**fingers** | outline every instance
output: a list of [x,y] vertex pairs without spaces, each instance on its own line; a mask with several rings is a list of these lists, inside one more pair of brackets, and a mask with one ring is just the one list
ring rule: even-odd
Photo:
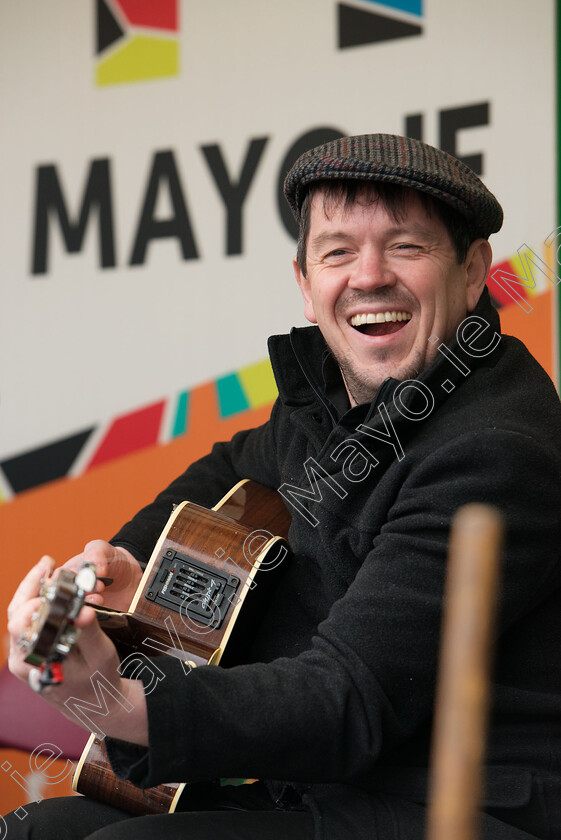
[[83,556],[85,561],[95,563],[99,575],[106,576],[110,573],[109,568],[110,564],[114,561],[118,550],[115,547],[103,540],[97,539],[87,543],[84,549]]
[[[142,571],[136,559],[124,548],[112,545],[101,540],[94,540],[86,545],[84,552],[84,558],[96,565],[99,576],[110,578],[110,594],[123,592],[130,589],[134,592],[142,576]],[[96,592],[104,592],[104,589],[96,589]]]
[[[10,635],[10,649],[8,659],[8,665],[11,672],[21,680],[30,681],[35,690],[43,690],[44,686],[41,682],[41,672],[25,661],[28,650],[20,643],[23,638],[32,639],[34,621],[43,601],[39,595],[42,579],[51,576],[55,577],[53,559],[46,555],[33,567],[20,584],[9,606],[8,627]],[[90,676],[95,670],[104,669],[109,662],[110,671],[117,671],[119,659],[114,646],[101,629],[98,623],[95,610],[90,606],[84,606],[74,622],[80,632],[76,646],[71,652],[65,665],[65,687],[62,695],[59,686],[53,685],[45,689],[51,701],[56,705],[61,697],[67,695],[75,682],[81,689],[82,683],[88,687]],[[104,601],[101,595],[92,595],[99,601]]]
[[[128,609],[142,577],[143,572],[139,564],[132,554],[125,549],[98,539],[87,543],[82,554],[74,557],[65,564],[64,568],[77,572],[80,566],[84,562],[92,563],[96,568],[98,579],[94,592],[86,596],[86,602],[96,606],[102,605],[121,610]],[[108,578],[105,583],[98,578]]]
[[91,563],[95,566],[98,579],[93,593],[86,595],[86,602],[96,605],[104,605],[104,600],[103,593],[106,584],[98,578],[100,577],[107,577],[108,564],[115,550],[114,547],[102,540],[95,540],[86,544],[84,551],[80,554],[73,557],[64,564],[63,568],[76,573],[85,562]]
[[100,588],[100,592],[91,593],[86,595],[84,599],[85,603],[94,606],[104,606],[105,602],[105,599],[102,592],[105,587],[102,583],[96,584],[96,589]]
[[11,637],[16,640],[28,630],[32,621],[32,617],[39,608],[42,600],[37,596],[27,600],[18,607],[11,615],[8,622],[8,631]]
[[50,556],[44,556],[30,571],[19,585],[8,608],[8,629],[10,636],[10,647],[8,663],[11,672],[21,679],[26,680],[31,667],[25,663],[25,654],[19,643],[20,638],[28,632],[34,615],[39,608],[41,601],[39,595],[42,580],[50,576],[54,568],[55,562]]
[[[114,574],[114,563],[120,559],[118,551],[114,546],[102,540],[93,540],[86,544],[82,557],[83,561],[91,563],[95,565],[98,578],[105,578],[112,581]],[[95,591],[102,594],[108,582],[98,580],[98,584]],[[93,603],[98,603],[94,599]]]
[[10,670],[14,675],[23,680],[27,680],[30,667],[25,661],[26,654],[19,643],[20,638],[29,633],[34,615],[39,608],[41,601],[40,597],[34,597],[19,606],[19,607],[12,615],[8,623],[8,630],[10,634],[10,647],[8,659],[8,665]]
[[43,578],[50,577],[55,565],[55,561],[46,554],[29,572],[19,585],[8,608],[8,619],[10,620],[20,608],[24,604],[31,598],[38,595],[41,587],[41,582]]
[[103,545],[109,545],[100,540],[96,540],[86,545],[83,552],[71,558],[64,564],[63,568],[77,573],[81,565],[85,562],[93,563],[96,567],[97,573],[102,576],[107,575],[108,552],[103,549]]

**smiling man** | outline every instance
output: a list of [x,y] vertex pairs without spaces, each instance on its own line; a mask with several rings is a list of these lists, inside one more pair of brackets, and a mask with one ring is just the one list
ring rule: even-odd
[[[429,750],[450,522],[457,508],[468,502],[492,503],[504,514],[507,534],[497,618],[496,661],[492,677],[492,708],[481,819],[481,840],[561,840],[561,408],[552,382],[520,342],[504,335],[484,284],[492,258],[488,237],[502,226],[501,206],[471,170],[444,152],[411,139],[387,134],[342,138],[304,154],[286,177],[285,194],[301,226],[295,270],[310,325],[270,339],[270,353],[279,391],[269,422],[223,443],[188,469],[107,543],[98,539],[65,565],[73,569],[86,558],[114,582],[107,590],[101,582],[90,602],[125,609],[174,504],[186,498],[211,507],[242,477],[279,489],[294,514],[289,537],[293,554],[243,660],[231,668],[198,667],[187,675],[174,657],[158,658],[160,680],[143,693],[139,684],[118,676],[116,652],[89,610],[78,618],[84,632],[66,665],[66,683],[45,689],[44,698],[68,713],[63,701],[71,694],[95,705],[88,669],[100,670],[135,707],[125,715],[118,707],[103,719],[114,772],[142,786],[191,779],[199,780],[177,814],[136,818],[86,798],[29,805],[25,822],[7,815],[9,838],[117,840],[127,838],[370,840],[421,840],[425,835]],[[44,559],[23,581],[10,606],[11,670],[23,679],[35,680],[17,644],[38,604],[38,585],[51,563]],[[261,780],[233,791],[213,781],[227,776]]]
[[475,306],[481,294],[491,262],[491,250],[487,239],[474,239],[465,255],[458,255],[446,226],[428,200],[421,201],[417,192],[395,185],[392,191],[393,200],[402,199],[392,212],[383,199],[389,192],[387,185],[383,192],[370,184],[363,184],[356,194],[352,205],[346,206],[341,190],[319,188],[308,201],[311,220],[304,259],[294,262],[295,271],[305,302],[305,315],[312,322],[317,323],[341,370],[350,399],[355,404],[371,400],[386,377],[406,380],[420,374],[437,355],[437,348],[428,341],[435,334],[445,341],[451,340],[459,323]]

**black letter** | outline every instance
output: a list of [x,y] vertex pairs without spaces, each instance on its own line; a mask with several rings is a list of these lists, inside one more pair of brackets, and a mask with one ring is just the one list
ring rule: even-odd
[[423,113],[418,113],[420,114],[406,115],[405,120],[405,128],[404,132],[405,136],[422,141],[423,141]]
[[283,187],[286,175],[301,154],[317,146],[344,137],[345,133],[332,128],[322,127],[310,131],[298,138],[289,149],[280,166],[277,188],[277,199],[280,216],[286,230],[295,240],[298,236],[298,227],[291,210],[284,196]]
[[483,175],[483,157],[481,153],[461,157],[458,153],[456,143],[456,133],[463,128],[489,124],[489,102],[484,102],[477,104],[447,109],[440,111],[440,147],[447,152],[460,160],[468,166],[478,175]]
[[215,144],[201,147],[215,181],[226,206],[227,218],[226,255],[242,254],[242,223],[241,210],[268,138],[252,139],[237,183],[231,181],[225,166],[222,154],[219,146]]
[[90,211],[95,206],[99,211],[100,264],[102,268],[115,267],[115,256],[109,166],[109,159],[92,160],[77,223],[70,222],[55,165],[38,166],[37,170],[35,218],[32,269],[32,274],[43,274],[47,272],[48,262],[48,229],[49,211],[55,211],[58,217],[65,244],[69,253],[80,252]]
[[[183,259],[197,259],[198,255],[172,150],[155,154],[130,261],[130,265],[144,264],[148,243],[153,239],[174,237],[178,238],[181,245]],[[169,220],[155,220],[154,212],[161,180],[167,182],[174,213]]]

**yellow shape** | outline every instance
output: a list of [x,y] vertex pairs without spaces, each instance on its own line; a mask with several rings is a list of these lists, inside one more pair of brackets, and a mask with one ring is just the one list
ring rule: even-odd
[[124,45],[121,49],[99,62],[96,72],[96,85],[101,86],[179,75],[179,46],[177,40],[142,36],[135,36]]
[[278,392],[270,362],[268,359],[262,362],[246,367],[238,372],[238,376],[249,403],[252,408],[257,408],[273,402],[277,396]]
[[[527,262],[530,254],[529,248],[512,256],[509,260],[511,266],[514,271],[514,273],[520,277],[523,282],[526,278],[530,282],[533,277],[528,278],[521,257],[523,254]],[[540,293],[543,289],[533,288],[525,283],[523,287],[527,294],[532,297]]]
[[[532,298],[543,293],[549,288],[549,284],[557,285],[559,278],[555,270],[552,265],[552,261],[549,249],[544,245],[543,249],[545,260],[541,259],[537,253],[528,248],[520,251],[509,260],[514,271],[522,280],[526,279],[528,281],[524,285],[528,295]],[[531,281],[535,284],[533,287],[527,284]],[[522,257],[525,259],[523,264]]]

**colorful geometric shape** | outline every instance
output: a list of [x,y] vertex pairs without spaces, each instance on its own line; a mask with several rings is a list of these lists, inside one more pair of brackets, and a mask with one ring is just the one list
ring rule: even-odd
[[[528,246],[527,247],[518,249],[517,254],[512,260],[516,272],[521,276],[526,278],[529,285],[529,295],[534,296],[540,294],[543,289],[543,284],[544,278],[553,285],[558,285],[561,281],[561,279],[547,259],[550,255],[544,247],[546,262]],[[558,266],[554,267],[558,270]]]
[[96,71],[96,83],[100,86],[146,80],[177,75],[179,71],[179,46],[177,40],[150,37],[138,35],[132,38],[120,49],[99,62]]
[[120,8],[131,25],[177,31],[178,27],[178,0],[114,0],[115,4]]
[[249,409],[249,403],[241,384],[237,374],[233,373],[216,380],[216,387],[220,417],[224,418]]
[[514,257],[493,265],[490,271],[487,284],[494,305],[498,308],[511,305],[516,298],[525,311],[530,312],[532,308],[530,304],[526,304],[531,295],[531,289],[524,283],[526,276],[518,257]]
[[171,435],[172,438],[185,434],[187,430],[187,423],[189,404],[189,392],[183,392],[178,397],[174,420]]
[[270,361],[268,359],[263,361],[241,369],[238,374],[241,386],[252,408],[256,408],[271,403],[276,399],[278,392]]
[[109,46],[124,36],[124,30],[107,4],[104,0],[97,0],[96,8],[97,22],[97,53],[101,52]]
[[7,480],[16,494],[37,486],[66,476],[72,467],[76,459],[94,430],[93,427],[76,434],[5,460],[0,465]]
[[338,3],[338,24],[339,40],[338,45],[340,49],[418,35],[422,33],[422,29],[419,25],[397,18],[389,17],[342,3]]
[[153,445],[158,444],[165,404],[164,400],[147,407],[122,416],[114,420],[88,465],[88,470],[103,463]]
[[367,2],[373,2],[379,5],[397,9],[401,11],[419,16],[422,16],[422,0],[367,0]]

